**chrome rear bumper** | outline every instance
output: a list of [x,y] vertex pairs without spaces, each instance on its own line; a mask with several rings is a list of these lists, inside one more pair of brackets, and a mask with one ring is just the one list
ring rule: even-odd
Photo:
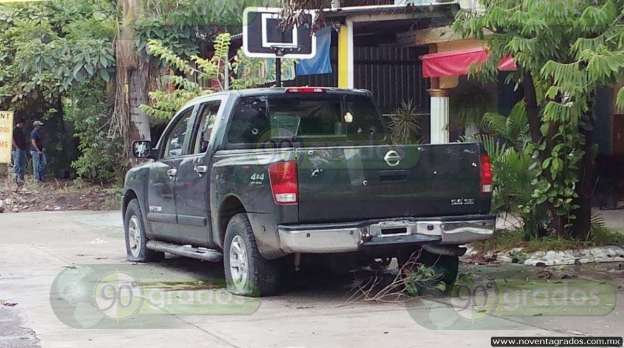
[[428,219],[393,219],[342,224],[294,225],[280,225],[278,229],[281,249],[286,253],[329,253],[352,252],[368,246],[379,246],[433,243],[457,245],[490,238],[495,231],[496,217],[489,216],[472,216],[448,218]]

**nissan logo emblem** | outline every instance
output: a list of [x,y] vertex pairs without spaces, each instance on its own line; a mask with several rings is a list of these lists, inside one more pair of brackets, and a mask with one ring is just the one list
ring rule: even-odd
[[394,167],[400,164],[401,158],[401,157],[398,152],[394,150],[390,150],[385,154],[384,159],[388,166],[393,167]]

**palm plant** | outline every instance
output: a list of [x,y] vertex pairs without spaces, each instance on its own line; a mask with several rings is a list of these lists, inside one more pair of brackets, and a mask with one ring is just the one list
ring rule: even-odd
[[527,113],[525,104],[521,101],[514,106],[509,116],[506,117],[495,113],[485,113],[482,122],[482,127],[488,132],[475,136],[476,140],[482,143],[485,149],[491,157],[494,175],[494,191],[493,210],[498,213],[512,214],[518,216],[522,222],[526,240],[536,236],[540,224],[543,219],[543,213],[526,209],[530,202],[534,190],[533,185],[535,175],[532,165],[533,161],[526,146],[529,142]]
[[396,144],[403,144],[420,143],[420,138],[419,133],[421,129],[421,119],[414,103],[411,101],[403,101],[393,114],[390,116],[388,125],[391,132],[392,142]]
[[487,113],[483,116],[482,123],[482,127],[486,130],[492,133],[505,144],[514,148],[519,151],[524,147],[529,140],[528,131],[529,130],[525,101],[521,101],[516,103],[508,116],[504,116],[497,113]]

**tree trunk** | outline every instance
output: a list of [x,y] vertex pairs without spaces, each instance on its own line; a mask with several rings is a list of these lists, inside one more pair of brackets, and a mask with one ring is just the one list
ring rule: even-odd
[[[524,98],[526,105],[527,115],[529,126],[529,133],[532,143],[537,145],[541,143],[543,137],[541,133],[541,121],[539,113],[539,109],[534,82],[530,72],[526,71],[523,75],[523,79],[522,83],[524,92]],[[545,203],[535,209],[538,209],[548,211],[551,219],[551,227],[559,234],[563,228],[561,220],[555,213],[555,209],[549,204]],[[534,226],[535,231],[532,232],[538,236],[538,237],[546,234],[542,226]],[[544,160],[540,155],[540,162]]]
[[[544,141],[546,144],[546,149],[539,152],[539,156],[538,160],[541,162],[545,161],[552,148],[553,143],[548,141],[553,137],[557,129],[557,125],[552,122],[545,136],[542,133],[541,127],[542,123],[537,102],[536,92],[534,82],[530,72],[524,72],[523,79],[524,96],[526,102],[529,130],[532,142],[537,145]],[[565,228],[569,221],[567,217],[557,215],[555,206],[550,203],[546,203],[535,209],[543,209],[548,212],[551,220],[549,226],[556,236],[563,237],[565,233]],[[545,231],[541,231],[540,235],[544,234]],[[552,179],[546,178],[550,181]]]
[[139,105],[148,103],[149,58],[143,52],[139,52],[136,47],[136,34],[134,28],[135,22],[141,13],[141,0],[122,0],[118,3],[121,7],[122,15],[120,28],[116,42],[116,69],[117,67],[114,120],[114,129],[123,140],[124,144],[124,159],[131,159],[131,145],[134,140],[151,140],[149,117],[139,109]]
[[551,220],[550,226],[554,232],[554,235],[558,237],[565,237],[564,230],[567,219],[566,219],[562,216],[554,214],[555,210],[551,205],[549,205],[549,209],[552,213],[553,214]]
[[149,62],[148,58],[139,53],[138,56],[137,69],[129,71],[129,91],[129,102],[130,122],[131,126],[129,135],[131,140],[151,140],[149,117],[139,109],[140,105],[148,103],[148,90],[149,68]]
[[586,240],[589,235],[591,228],[591,206],[593,194],[594,172],[594,167],[595,163],[593,153],[593,137],[594,129],[592,107],[590,107],[584,118],[584,125],[580,127],[579,131],[584,138],[585,143],[583,147],[584,153],[579,166],[580,171],[579,176],[579,181],[575,191],[578,193],[577,203],[579,207],[574,213],[576,217],[573,227],[573,233],[575,238],[581,240]]
[[541,142],[542,136],[540,128],[541,122],[540,123],[539,108],[537,102],[537,100],[534,82],[532,76],[530,72],[525,72],[523,76],[523,82],[524,96],[526,104],[527,113],[529,126],[529,132],[533,143],[538,144]]

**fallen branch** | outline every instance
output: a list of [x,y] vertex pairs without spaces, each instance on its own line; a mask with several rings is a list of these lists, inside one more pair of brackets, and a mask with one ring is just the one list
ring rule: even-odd
[[400,266],[397,273],[391,278],[386,277],[388,274],[383,270],[374,272],[368,277],[359,282],[343,305],[347,305],[359,301],[373,302],[394,303],[403,302],[408,299],[423,294],[429,290],[440,289],[440,275],[436,274],[431,268],[426,266],[419,262],[421,254],[421,249],[412,253],[407,261]]

